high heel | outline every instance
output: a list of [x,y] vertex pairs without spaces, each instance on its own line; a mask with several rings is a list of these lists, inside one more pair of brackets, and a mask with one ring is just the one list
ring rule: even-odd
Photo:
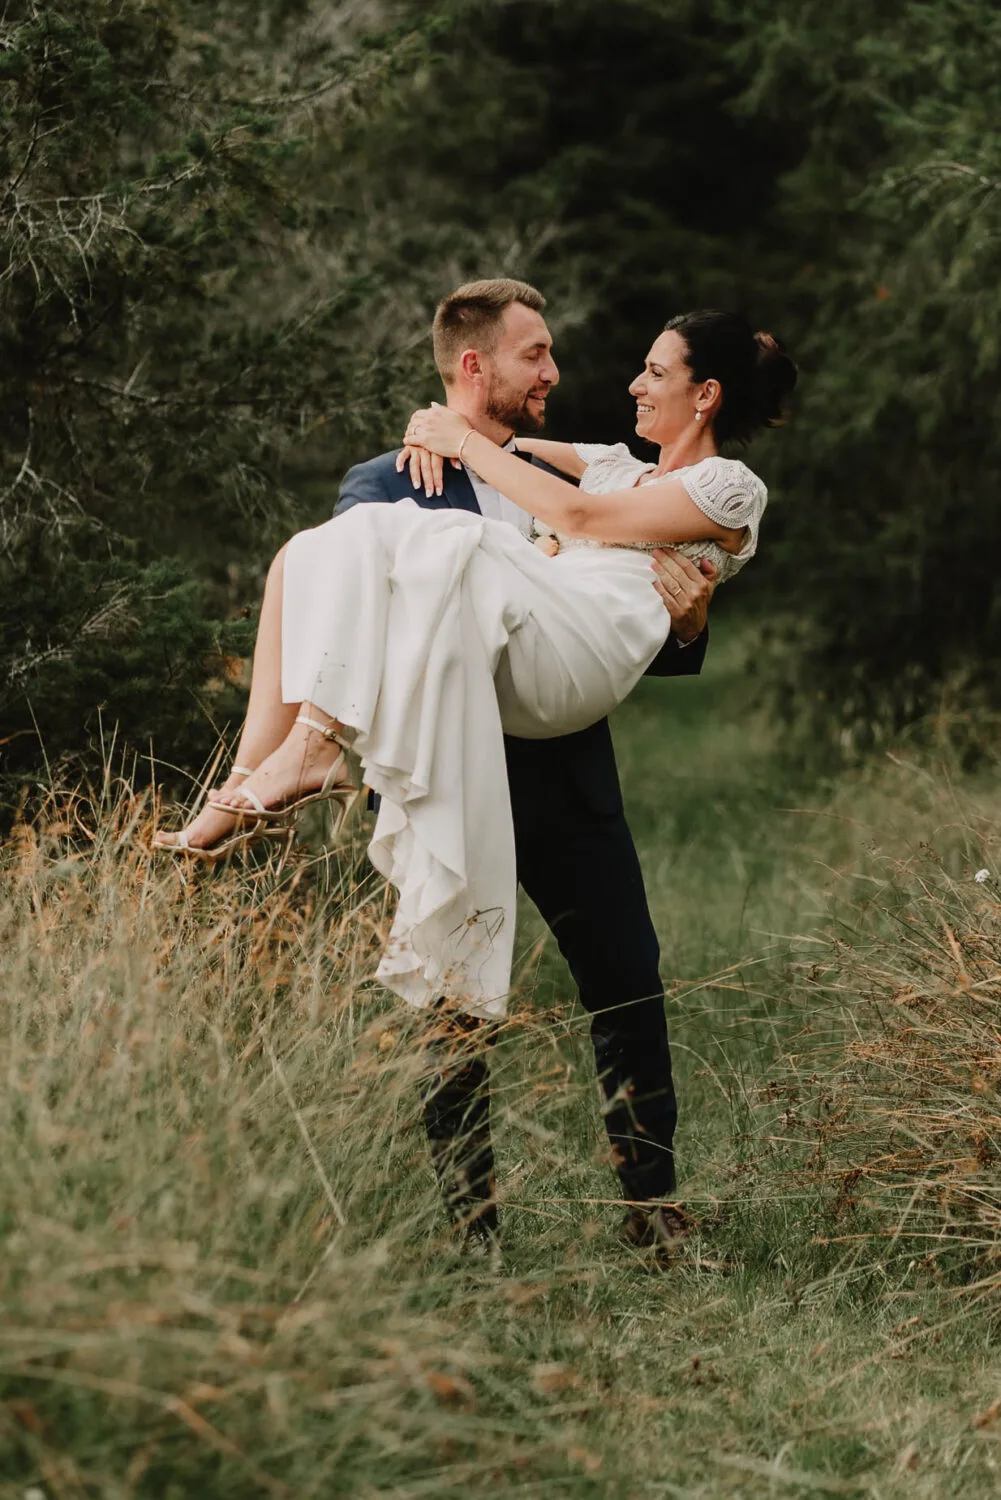
[[201,846],[189,844],[187,829],[178,830],[173,843],[160,843],[155,836],[153,844],[154,849],[188,859],[199,860],[214,864],[224,859],[237,848],[246,849],[258,843],[288,841],[294,836],[294,828],[285,825],[265,827],[259,819],[251,829],[241,824],[235,833],[210,845]]
[[[267,840],[275,841],[293,831],[287,826],[274,826],[267,828],[259,818],[251,829],[238,823],[234,832],[217,840],[209,845],[192,845],[186,828],[177,831],[170,842],[160,842],[161,833],[154,835],[153,845],[154,849],[186,858],[215,863],[225,858],[235,849],[249,847],[253,844]],[[227,781],[235,774],[245,778],[253,774],[252,768],[234,765],[230,771]],[[211,794],[207,792],[206,797],[211,806]]]
[[330,726],[304,715],[300,715],[294,720],[320,733],[323,738],[342,747],[342,752],[329,768],[319,789],[305,794],[290,797],[267,807],[251,788],[243,788],[242,793],[251,805],[245,808],[209,800],[209,806],[219,811],[228,813],[240,820],[254,819],[263,824],[283,822],[294,818],[302,808],[321,802],[329,802],[337,806],[339,812],[333,820],[332,837],[338,833],[361,795],[361,788],[339,779],[346,767],[346,759],[343,751],[352,749],[350,744]]

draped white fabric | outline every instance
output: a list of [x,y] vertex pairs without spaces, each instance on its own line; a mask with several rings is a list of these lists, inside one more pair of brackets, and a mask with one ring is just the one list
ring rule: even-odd
[[400,893],[396,916],[377,977],[416,1006],[449,994],[476,1015],[502,1016],[510,983],[516,899],[514,842],[502,733],[541,739],[573,732],[603,717],[626,696],[666,639],[670,621],[652,585],[649,558],[636,551],[581,549],[550,560],[506,524],[459,509],[425,510],[410,500],[364,504],[289,542],[284,575],[282,691],[286,702],[310,701],[354,730],[367,781],[383,798],[369,856]]

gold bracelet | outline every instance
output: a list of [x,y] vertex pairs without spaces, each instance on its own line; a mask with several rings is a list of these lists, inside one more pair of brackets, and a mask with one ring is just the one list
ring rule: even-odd
[[475,429],[470,427],[464,435],[459,445],[456,456],[458,461],[461,463],[463,461],[462,456],[464,446],[470,436],[474,433]]

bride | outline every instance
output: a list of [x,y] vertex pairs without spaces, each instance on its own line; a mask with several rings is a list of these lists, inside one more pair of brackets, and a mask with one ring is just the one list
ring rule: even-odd
[[[179,835],[159,834],[158,847],[213,860],[258,839],[288,838],[297,810],[310,801],[331,800],[345,812],[358,793],[348,780],[345,748],[360,756],[367,783],[382,797],[369,857],[400,893],[396,915],[377,977],[416,1006],[449,995],[472,1014],[493,1018],[504,1014],[513,947],[517,870],[502,735],[544,739],[573,733],[601,719],[626,697],[665,642],[671,621],[651,583],[649,552],[665,544],[716,563],[720,581],[733,577],[754,554],[768,492],[744,462],[718,454],[716,432],[742,440],[779,421],[796,369],[775,339],[731,314],[699,311],[674,320],[656,340],[636,382],[637,434],[661,445],[658,463],[643,463],[625,448],[520,439],[517,445],[580,483],[576,485],[497,446],[457,411],[435,405],[411,417],[404,454],[433,474],[434,459],[461,462],[549,529],[556,541],[543,552],[507,523],[455,508],[427,511],[411,500],[364,505],[290,540],[272,563],[262,607],[247,717],[232,774],[247,778],[210,796],[207,808]],[[697,344],[719,347],[725,376],[692,360]]]

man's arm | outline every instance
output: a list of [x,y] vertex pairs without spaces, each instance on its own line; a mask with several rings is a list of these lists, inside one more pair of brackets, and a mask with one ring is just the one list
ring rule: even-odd
[[664,646],[648,667],[644,675],[655,677],[664,677],[700,675],[708,646],[709,631],[708,624],[701,634],[689,645],[683,645],[672,632]]

